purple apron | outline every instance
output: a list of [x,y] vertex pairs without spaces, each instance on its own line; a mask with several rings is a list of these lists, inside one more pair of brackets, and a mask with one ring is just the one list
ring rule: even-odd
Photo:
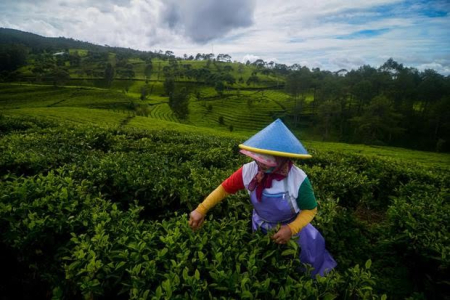
[[[289,196],[287,192],[278,194],[270,194],[263,192],[261,202],[258,202],[256,198],[256,188],[251,194],[250,198],[254,208],[252,219],[252,227],[253,231],[260,229],[265,233],[274,227],[279,223],[283,225],[287,224],[295,220],[297,214],[291,202],[288,198]],[[323,237],[315,227],[308,223],[296,236],[298,236],[297,242],[301,248],[300,261],[311,265],[314,269],[311,274],[314,278],[316,274],[323,276],[328,272],[334,268],[337,264],[330,254],[325,248],[325,241]]]

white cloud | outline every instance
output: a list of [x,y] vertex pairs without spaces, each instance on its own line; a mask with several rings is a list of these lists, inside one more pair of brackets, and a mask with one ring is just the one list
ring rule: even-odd
[[261,58],[258,56],[256,56],[251,54],[248,54],[244,55],[244,56],[240,62],[245,63],[248,61],[252,62],[251,63]]
[[[334,71],[341,68],[356,68],[363,64],[380,65],[390,57],[408,66],[419,67],[433,66],[444,74],[450,74],[448,66],[450,49],[450,7],[446,1],[423,2],[414,6],[399,0],[324,1],[250,0],[210,0],[206,1],[196,0],[111,0],[93,1],[43,0],[38,2],[30,0],[0,1],[0,26],[19,29],[47,36],[64,36],[95,43],[145,50],[172,50],[177,55],[203,53],[228,53],[237,61],[255,60],[259,58],[289,65],[294,63]],[[447,12],[436,18],[430,17],[423,12],[437,10]],[[354,35],[359,32],[366,32],[382,30],[379,34]]]

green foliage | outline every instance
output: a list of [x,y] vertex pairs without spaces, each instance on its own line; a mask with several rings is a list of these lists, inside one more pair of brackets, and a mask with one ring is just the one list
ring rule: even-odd
[[188,114],[189,114],[189,107],[188,109],[189,101],[189,97],[190,95],[188,90],[184,87],[181,88],[181,89],[173,91],[169,96],[169,106],[176,116],[181,119],[186,119]]
[[169,96],[174,92],[175,88],[175,82],[173,78],[169,77],[165,79],[164,84],[164,90],[166,95]]
[[[389,59],[379,69],[366,65],[348,72],[344,69],[336,72],[309,68],[295,64],[289,66],[259,59],[252,63],[232,63],[229,54],[219,54],[216,59],[212,53],[193,56],[175,57],[172,51],[147,52],[111,47],[105,47],[62,38],[50,39],[11,29],[1,29],[0,65],[5,69],[0,76],[2,81],[97,87],[114,89],[119,92],[124,91],[134,98],[147,98],[139,92],[144,83],[159,86],[168,78],[178,83],[187,84],[207,94],[211,90],[216,90],[211,100],[234,100],[230,105],[235,110],[226,117],[235,124],[236,130],[250,131],[262,128],[261,124],[248,121],[244,115],[250,112],[239,109],[248,97],[234,96],[233,88],[241,89],[245,92],[259,91],[261,96],[249,97],[262,103],[253,107],[252,118],[265,125],[274,118],[281,117],[292,127],[307,128],[324,139],[369,144],[399,146],[445,152],[449,150],[448,138],[450,131],[447,114],[449,102],[449,78],[429,69],[420,71]],[[220,128],[217,124],[217,115],[205,116],[205,109],[191,104],[189,121],[183,112],[181,120],[173,115],[155,113],[152,117],[209,128],[213,127]],[[161,90],[152,88],[149,94],[162,110],[166,109],[169,92],[164,95]],[[289,94],[296,100],[300,94],[306,102],[285,101]],[[118,77],[111,83],[111,70],[108,66],[113,66]],[[265,97],[265,93],[277,94],[277,97]],[[228,107],[222,103],[223,108],[227,113]],[[112,102],[110,109],[115,106]]]
[[362,115],[351,119],[350,121],[356,123],[356,130],[359,135],[359,139],[365,142],[370,142],[374,143],[377,141],[386,141],[395,137],[405,130],[399,126],[401,115],[396,113],[394,109],[387,98],[382,96],[373,98],[369,105],[366,106]]
[[65,85],[66,83],[70,78],[70,74],[64,68],[60,67],[56,67],[52,69],[52,70],[49,74],[49,76],[54,86],[56,87]]
[[398,160],[329,151],[313,151],[314,158],[299,165],[308,174],[319,202],[319,212],[313,222],[326,239],[328,249],[338,262],[338,268],[324,278],[311,279],[298,260],[298,246],[293,241],[286,246],[272,243],[268,235],[250,232],[251,205],[245,193],[237,193],[213,209],[200,232],[192,232],[187,223],[187,214],[230,174],[246,161],[246,157],[238,154],[237,139],[176,132],[172,130],[146,131],[98,128],[89,126],[60,125],[47,121],[0,117],[0,126],[5,129],[0,137],[0,209],[1,243],[21,265],[47,284],[54,298],[150,298],[203,298],[306,299],[314,298],[379,299],[381,294],[402,298],[422,293],[426,295],[444,295],[449,267],[448,173],[444,169],[407,164]]
[[7,135],[13,132],[20,132],[36,130],[52,127],[56,127],[57,125],[55,123],[41,119],[33,118],[22,119],[12,118],[7,118],[0,114],[0,135]]
[[0,44],[0,73],[5,72],[10,72],[15,70],[22,66],[26,65],[27,63],[28,49],[24,45],[20,44]]
[[393,199],[393,205],[387,210],[388,226],[387,239],[395,246],[397,251],[404,253],[405,259],[411,262],[410,266],[413,270],[413,274],[417,277],[420,274],[425,274],[426,279],[420,283],[429,294],[435,293],[434,289],[430,289],[430,285],[437,284],[438,288],[444,291],[449,287],[444,281],[449,279],[446,273],[450,267],[450,217],[448,213],[450,209],[450,193],[448,186],[444,187],[434,185],[430,183],[423,183],[419,181],[412,181],[404,185],[398,186],[398,196]]
[[107,87],[111,87],[112,81],[113,83],[114,75],[115,75],[114,72],[115,72],[113,66],[110,64],[112,63],[108,63],[104,72],[104,76],[105,84]]

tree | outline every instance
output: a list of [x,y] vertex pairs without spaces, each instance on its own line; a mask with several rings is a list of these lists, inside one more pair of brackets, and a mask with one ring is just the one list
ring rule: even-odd
[[322,132],[322,139],[326,141],[329,137],[329,135],[333,128],[339,117],[339,104],[330,100],[326,100],[318,107],[318,111],[317,118],[318,124],[317,128]]
[[389,73],[394,79],[400,71],[401,72],[403,69],[404,68],[402,64],[400,64],[391,58],[389,58],[379,69],[380,71]]
[[150,60],[147,64],[145,68],[144,72],[146,79],[150,79],[152,73],[153,67],[152,61]]
[[114,69],[110,62],[108,63],[104,72],[104,78],[105,84],[107,87],[111,87],[114,77]]
[[262,70],[262,74],[267,76],[268,78],[269,76],[269,75],[273,72],[269,69],[266,68]]
[[69,58],[70,64],[72,67],[80,67],[81,61],[81,57],[79,55],[78,51],[76,51],[72,54],[69,54]]
[[238,66],[238,73],[241,74],[244,72],[244,67],[242,63],[239,63]]
[[173,78],[171,77],[167,77],[164,82],[164,90],[166,94],[166,95],[170,97],[173,92],[174,92],[175,88],[175,82]]
[[142,101],[146,99],[146,98],[149,93],[148,89],[148,85],[141,87],[141,91],[140,100],[142,100]]
[[260,59],[258,59],[252,64],[254,65],[258,68],[260,69],[264,67],[265,65],[265,64],[264,60]]
[[188,115],[189,111],[188,107],[189,101],[189,94],[188,90],[184,87],[179,90],[174,90],[169,97],[169,106],[176,116],[181,119],[186,119]]
[[225,67],[224,65],[224,69],[223,67],[224,72],[232,72],[233,70],[232,66],[226,65]]
[[285,91],[289,94],[295,99],[298,97],[301,91],[300,80],[299,76],[300,77],[298,73],[292,73],[286,78]]
[[70,76],[68,72],[64,69],[62,68],[56,67],[51,71],[50,76],[52,78],[53,86],[63,86],[69,79],[70,81]]
[[257,85],[255,84],[259,83],[259,77],[256,75],[251,75],[247,80],[246,84],[249,85],[253,85],[251,84]]
[[421,82],[418,87],[418,92],[423,100],[422,111],[422,115],[425,116],[428,111],[429,105],[435,103],[444,96],[444,80],[443,76],[439,74],[434,70],[430,69],[426,69],[425,71],[421,73]]
[[236,81],[234,77],[230,74],[228,73],[224,73],[226,74],[221,74],[220,76],[220,80],[224,81],[225,82],[229,85],[232,85],[236,83]]
[[117,71],[116,71],[118,75],[122,78],[132,79],[135,75],[134,69],[132,64],[126,64],[125,66],[120,68],[116,65]]
[[[450,95],[446,95],[448,96],[443,97],[431,106],[430,111],[430,124],[432,132],[432,135],[431,135],[436,143],[441,143],[450,142]],[[442,150],[441,147],[436,147],[436,151]]]
[[371,100],[370,104],[365,107],[362,115],[355,117],[350,120],[355,126],[355,131],[357,135],[358,141],[360,141],[371,144],[389,141],[391,140],[393,136],[397,135],[404,131],[399,125],[402,116],[396,112],[393,106],[385,96],[376,96]]
[[214,87],[219,96],[221,97],[223,96],[223,92],[225,88],[225,87],[224,83],[220,80],[215,83],[215,87]]
[[370,100],[375,96],[372,83],[368,80],[362,80],[354,85],[352,89],[352,93],[355,97],[358,103],[357,112],[360,113],[362,109],[363,106],[369,104]]
[[294,119],[293,122],[294,122],[294,126],[297,127],[299,122],[299,118],[302,112],[303,114],[304,110],[305,107],[306,103],[306,102],[304,98],[302,98],[298,101],[295,101],[295,104],[292,111]]
[[0,72],[4,71],[9,72],[13,71],[25,65],[27,60],[28,51],[26,47],[22,45],[12,44],[14,45],[0,45]]
[[312,82],[312,78],[310,70],[303,66],[300,70],[290,73],[286,79],[286,85],[285,90],[295,98],[297,98],[300,93],[303,96],[310,89]]
[[165,56],[169,58],[174,57],[174,53],[175,52],[168,50],[165,52]]
[[217,61],[222,62],[230,62],[231,60],[231,56],[227,54],[218,54],[217,57]]

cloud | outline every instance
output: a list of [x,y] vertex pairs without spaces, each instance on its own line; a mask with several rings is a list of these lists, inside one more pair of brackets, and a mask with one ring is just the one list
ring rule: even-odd
[[244,55],[241,61],[243,63],[247,63],[245,62],[250,61],[251,63],[261,58],[258,56],[256,56],[251,54],[247,54],[245,55]]
[[144,50],[172,50],[177,55],[203,53],[227,53],[237,61],[262,59],[289,65],[297,63],[303,66],[314,67],[337,72],[340,68],[353,69],[365,64],[379,66],[391,57],[404,65],[421,69],[434,66],[438,72],[449,75],[450,31],[450,3],[446,0],[415,1],[411,0],[368,0],[352,1],[330,0],[315,1],[305,0],[113,0],[26,0],[0,1],[0,27],[13,28],[46,36],[63,36],[94,43]]
[[329,59],[330,66],[331,65],[337,67],[335,68],[344,69],[349,69],[347,70],[355,69],[363,65],[364,65],[364,60],[358,57],[349,58],[345,57],[336,57]]
[[248,27],[253,24],[253,14],[256,4],[255,0],[239,0],[217,1],[191,0],[180,1],[176,0],[164,1],[162,15],[163,21],[173,30],[187,36],[194,42],[202,44],[214,39],[221,38],[234,29]]
[[450,61],[448,61],[444,63],[433,62],[419,65],[416,68],[422,71],[426,69],[432,69],[439,73],[449,75],[450,73]]
[[128,47],[136,49],[149,49],[156,50],[155,48],[161,45],[180,40],[180,36],[175,36],[167,29],[160,26],[161,21],[159,15],[162,5],[159,1],[149,0],[136,0],[94,1],[82,0],[76,1],[42,0],[37,5],[35,1],[23,0],[17,0],[17,3],[10,2],[0,4],[5,14],[0,19],[0,26],[3,26],[52,37],[62,36],[69,37],[102,45],[106,44],[111,46]]

